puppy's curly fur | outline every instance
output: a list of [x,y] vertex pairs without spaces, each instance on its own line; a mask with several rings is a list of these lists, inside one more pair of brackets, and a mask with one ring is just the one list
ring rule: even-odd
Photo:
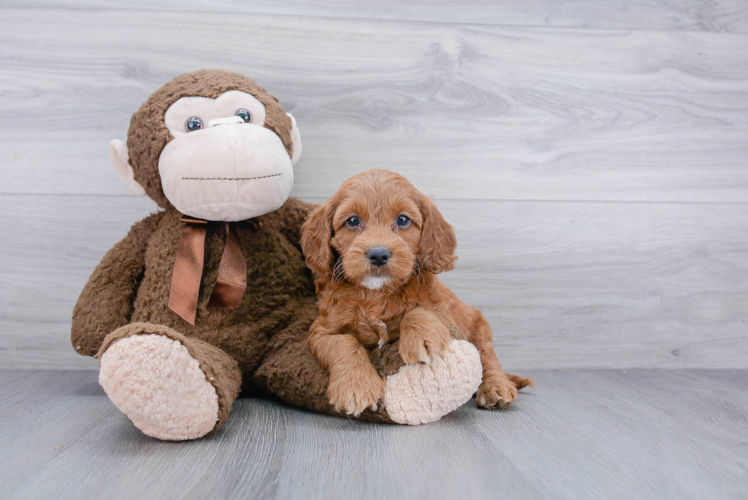
[[405,364],[427,363],[447,346],[454,336],[449,331],[459,330],[479,349],[483,371],[483,380],[477,394],[477,405],[487,408],[504,408],[515,400],[519,389],[533,384],[532,380],[503,372],[494,351],[489,324],[478,310],[464,303],[436,277],[438,273],[454,269],[456,240],[454,232],[431,201],[398,174],[384,170],[370,170],[348,179],[328,201],[313,212],[302,227],[301,243],[308,267],[313,271],[319,300],[320,315],[310,328],[309,345],[323,367],[330,371],[329,398],[336,409],[356,416],[367,408],[377,408],[385,384],[371,364],[366,350],[399,339],[399,352]]

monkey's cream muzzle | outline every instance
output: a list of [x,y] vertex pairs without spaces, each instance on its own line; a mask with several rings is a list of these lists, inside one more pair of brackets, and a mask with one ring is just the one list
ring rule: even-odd
[[176,209],[189,216],[214,221],[239,221],[259,216],[278,209],[289,197],[293,184],[293,171],[291,159],[279,137],[272,131],[262,126],[245,123],[240,118],[232,116],[209,121],[207,128],[176,137],[165,146],[159,158],[159,168],[164,194]]

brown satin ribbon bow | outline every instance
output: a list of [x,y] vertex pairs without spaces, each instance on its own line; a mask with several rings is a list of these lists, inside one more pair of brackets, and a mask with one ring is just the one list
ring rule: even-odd
[[[173,272],[168,307],[190,324],[194,326],[204,262],[204,250],[208,221],[184,216],[181,220],[184,224]],[[242,253],[234,223],[224,222],[226,241],[218,272],[218,277],[207,307],[214,309],[232,309],[239,306],[247,286],[247,265]],[[250,221],[256,227],[262,227],[258,222]]]

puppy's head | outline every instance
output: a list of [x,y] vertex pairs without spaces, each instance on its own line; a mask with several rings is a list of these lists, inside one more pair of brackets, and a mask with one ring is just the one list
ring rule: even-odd
[[445,220],[430,200],[417,190],[404,178],[398,174],[384,170],[369,170],[347,180],[325,204],[315,210],[303,226],[301,242],[308,266],[318,277],[341,278],[370,289],[401,286],[420,270],[435,273],[451,270],[454,266],[456,241],[453,229]]

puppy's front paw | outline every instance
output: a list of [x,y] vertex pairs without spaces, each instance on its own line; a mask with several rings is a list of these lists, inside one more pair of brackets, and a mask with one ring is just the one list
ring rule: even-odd
[[517,397],[518,391],[516,385],[504,373],[486,375],[478,390],[476,398],[478,406],[489,409],[498,409],[505,408],[512,404]]
[[334,368],[331,372],[330,381],[327,393],[331,404],[338,411],[357,417],[368,408],[375,412],[384,389],[385,383],[378,374],[373,366],[363,367]]
[[438,327],[430,329],[420,328],[416,329],[414,328],[402,331],[399,343],[399,353],[401,357],[406,364],[414,364],[419,362],[430,363],[431,357],[442,353],[452,340],[451,334],[447,328],[440,324]]

